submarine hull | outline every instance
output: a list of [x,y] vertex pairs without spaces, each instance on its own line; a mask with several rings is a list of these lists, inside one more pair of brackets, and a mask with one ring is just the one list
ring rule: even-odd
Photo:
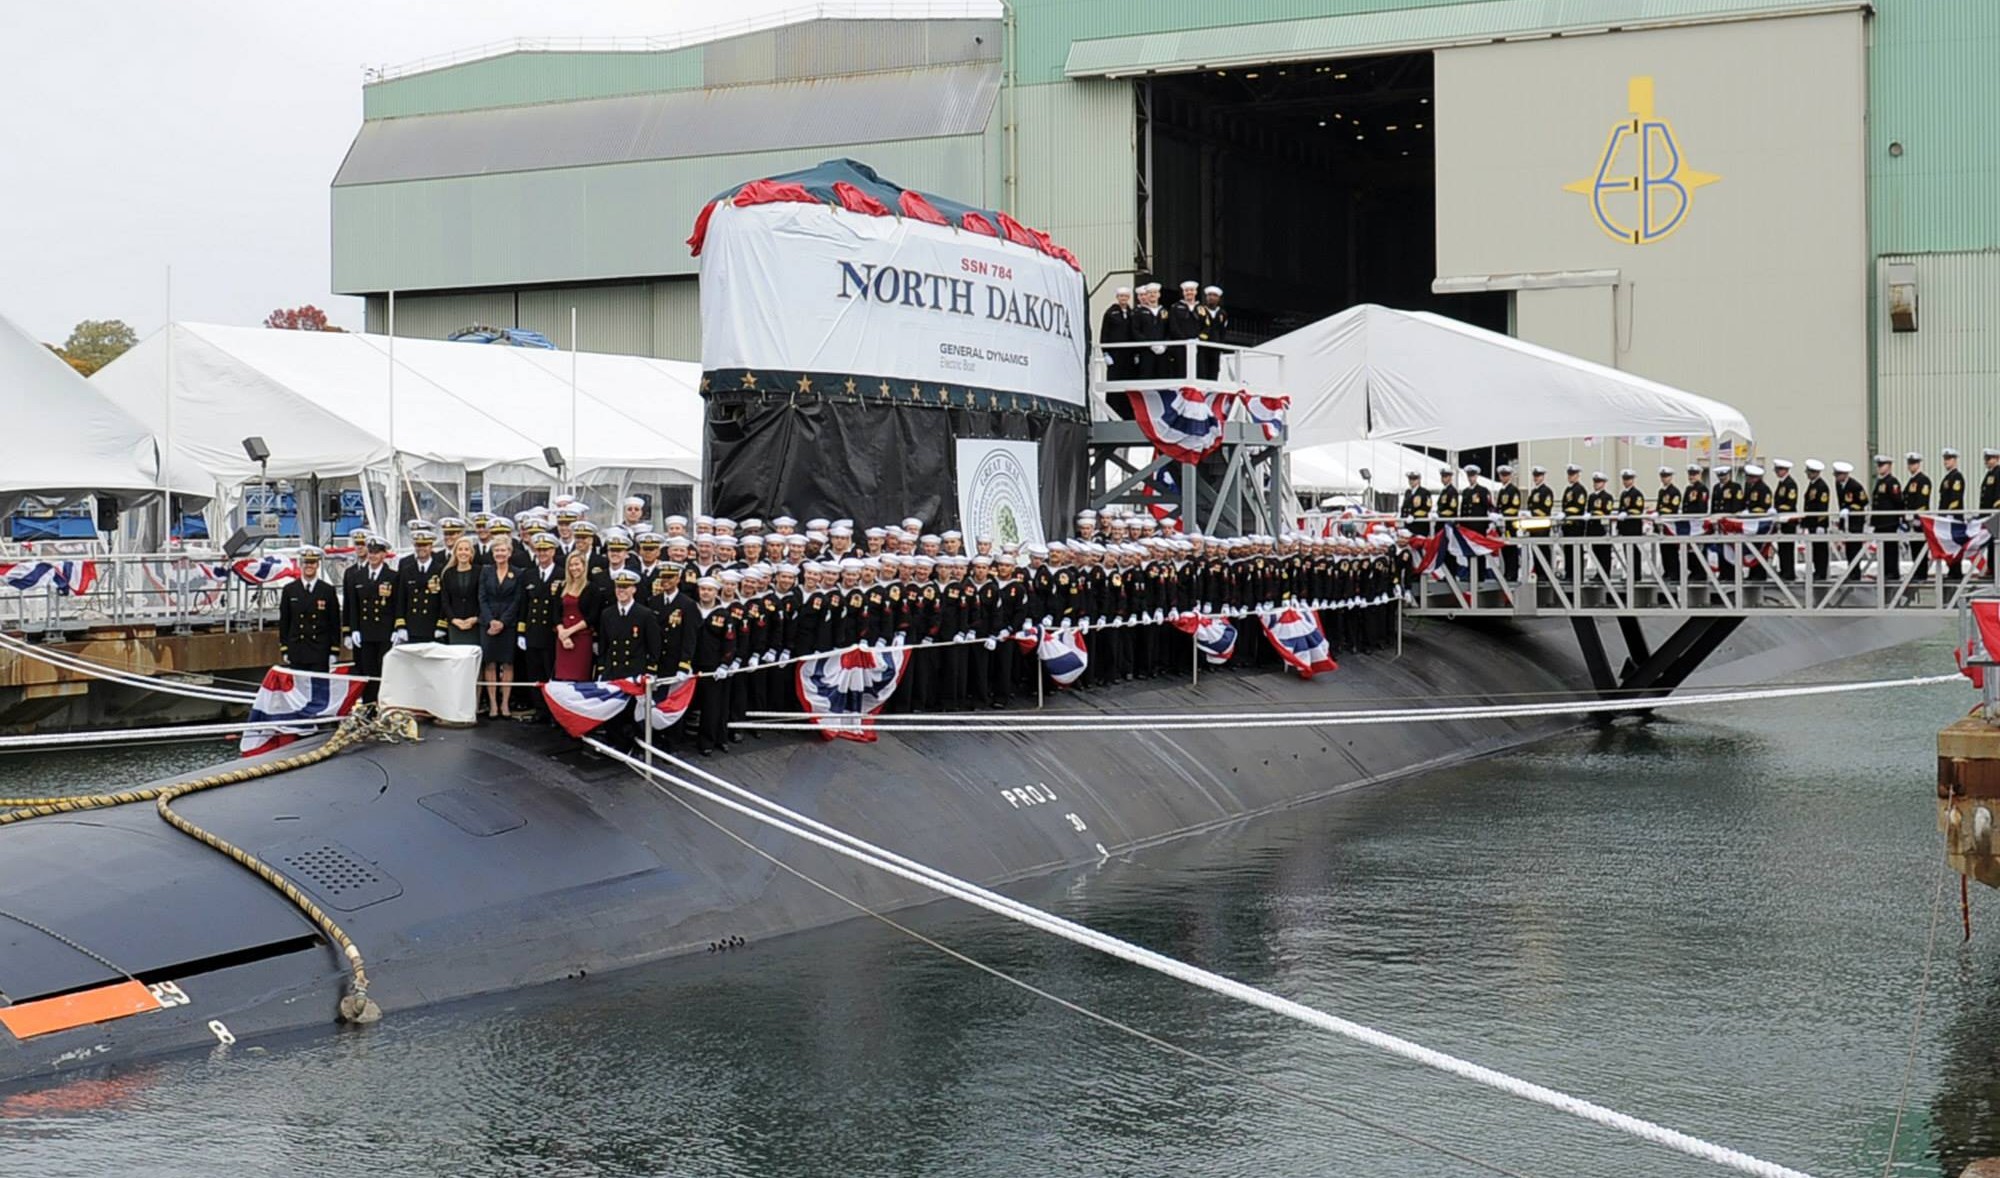
[[[364,952],[373,998],[387,1013],[753,941],[930,900],[934,894],[693,797],[653,785],[546,728],[494,725],[474,730],[429,729],[420,743],[358,746],[318,764],[182,798],[175,810],[281,871],[325,908]],[[700,766],[779,804],[966,879],[992,886],[1079,866],[1272,811],[1545,738],[1578,723],[1563,715],[1338,726],[1077,733],[886,733],[869,745],[770,732]],[[337,955],[293,905],[238,864],[168,827],[146,804],[0,826],[0,991],[15,1005],[137,980],[153,987],[161,1008],[23,1038],[0,1029],[0,1085],[304,1028],[332,1029],[346,977]],[[1588,678],[1566,623],[1412,625],[1401,655],[1357,655],[1310,683],[1276,671],[1204,671],[1198,684],[1154,681],[1049,698],[1055,713],[1190,713],[1521,701],[1587,691]],[[1748,622],[1713,657],[1698,679],[1733,684],[1768,678],[1935,632],[1938,623],[1906,619],[1772,620]]]

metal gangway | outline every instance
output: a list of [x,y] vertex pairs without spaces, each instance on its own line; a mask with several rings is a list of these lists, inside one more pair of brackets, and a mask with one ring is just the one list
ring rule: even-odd
[[[1284,436],[1250,418],[1247,396],[1279,396],[1283,387],[1283,356],[1265,349],[1197,339],[1095,345],[1091,377],[1093,418],[1089,438],[1090,502],[1098,511],[1117,504],[1133,510],[1172,508],[1186,527],[1211,535],[1279,532],[1289,528],[1294,499],[1283,461]],[[1205,397],[1225,397],[1220,439],[1214,451],[1200,463],[1183,462],[1158,452],[1136,421],[1118,419],[1125,393],[1168,388],[1193,390]],[[1106,356],[1142,356],[1160,372],[1139,379],[1116,379],[1108,369]]]
[[[1569,534],[1557,534],[1546,520],[1519,520],[1520,535],[1503,535],[1500,528],[1419,520],[1398,521],[1413,532],[1412,552],[1421,552],[1441,527],[1469,527],[1502,543],[1498,551],[1473,555],[1482,545],[1442,542],[1428,568],[1412,579],[1405,616],[1462,619],[1564,617],[1569,620],[1599,692],[1664,694],[1677,686],[1745,620],[1752,617],[1934,616],[1941,623],[1960,614],[1973,596],[1996,590],[1995,569],[1985,545],[1971,545],[1955,560],[1932,559],[1921,528],[1910,529],[1900,512],[1878,530],[1867,512],[1856,512],[1823,531],[1806,530],[1797,516],[1648,517],[1643,534],[1574,534],[1591,526],[1614,532],[1623,520],[1565,521]],[[1598,626],[1607,617],[1615,620],[1628,653],[1622,667],[1614,668]],[[1642,624],[1651,619],[1677,624],[1667,640],[1653,644]],[[1966,522],[2000,526],[2000,518],[1967,513]]]

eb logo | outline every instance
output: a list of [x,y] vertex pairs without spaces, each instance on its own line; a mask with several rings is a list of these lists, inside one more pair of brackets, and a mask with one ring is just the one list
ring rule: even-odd
[[1589,197],[1594,220],[1607,235],[1629,245],[1651,244],[1669,236],[1683,223],[1691,207],[1694,190],[1722,179],[1719,175],[1686,167],[1678,140],[1669,122],[1654,115],[1654,78],[1638,75],[1628,80],[1629,118],[1612,125],[1594,177],[1564,185],[1564,190]]

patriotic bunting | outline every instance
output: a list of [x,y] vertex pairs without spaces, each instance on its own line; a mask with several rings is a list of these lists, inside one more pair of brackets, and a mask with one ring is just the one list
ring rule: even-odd
[[1991,538],[1983,521],[1921,513],[1919,517],[1931,559],[1939,561],[1963,560],[1968,554],[1981,554]]
[[361,697],[366,682],[343,674],[329,674],[274,667],[267,671],[253,702],[248,722],[267,726],[248,729],[241,734],[239,748],[241,755],[249,758],[287,745],[314,731],[313,725],[299,723],[331,716],[346,716]]
[[260,557],[239,559],[230,567],[238,579],[255,586],[265,586],[299,578],[300,573],[295,561],[289,557],[274,555],[267,555]]
[[669,728],[680,721],[692,704],[696,692],[697,680],[689,676],[673,683],[664,695],[654,702],[648,717],[649,727],[654,730]]
[[51,584],[60,595],[80,595],[88,592],[96,580],[97,570],[94,561],[51,561],[0,563],[0,583],[24,593]]
[[1037,644],[1038,658],[1044,670],[1057,685],[1066,687],[1077,681],[1087,669],[1089,657],[1086,640],[1082,634],[1068,628],[1049,630],[1041,635]]
[[1220,446],[1228,403],[1226,395],[1209,396],[1193,388],[1140,390],[1128,393],[1136,420],[1146,438],[1162,453],[1180,462],[1198,463]]
[[1207,662],[1213,665],[1225,664],[1232,657],[1237,641],[1237,628],[1228,619],[1185,612],[1171,622],[1174,627],[1192,636]]
[[1476,557],[1490,557],[1500,552],[1507,544],[1503,538],[1460,525],[1446,525],[1434,536],[1413,538],[1410,549],[1418,558],[1416,570],[1419,574],[1430,572],[1437,577],[1442,577],[1442,571],[1434,568],[1440,561],[1449,566],[1453,561],[1464,562]]
[[1986,599],[1974,599],[1969,604],[1975,626],[1967,641],[1954,652],[1959,671],[1969,679],[1975,687],[1983,689],[1986,668],[1971,662],[1977,656],[1990,661],[2000,649],[2000,600]]
[[887,703],[908,668],[908,657],[903,648],[856,648],[799,663],[796,681],[798,696],[805,711],[813,717],[825,740],[839,738],[865,742],[875,741],[878,735],[872,730],[873,717]]
[[1317,616],[1314,612],[1288,607],[1259,615],[1267,637],[1283,661],[1308,680],[1318,673],[1338,670]]
[[637,714],[635,700],[647,691],[644,679],[617,679],[609,681],[549,681],[541,686],[549,710],[559,725],[571,736],[580,739],[604,723],[624,713]]
[[1266,439],[1270,441],[1283,441],[1287,434],[1287,415],[1289,407],[1289,396],[1268,397],[1241,393],[1247,411],[1251,419],[1261,426]]

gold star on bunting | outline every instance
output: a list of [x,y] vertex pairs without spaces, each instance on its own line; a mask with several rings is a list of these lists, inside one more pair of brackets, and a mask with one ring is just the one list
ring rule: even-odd
[[919,399],[921,396],[921,387],[917,384],[913,384],[910,388],[910,394],[913,399]]
[[946,404],[948,393],[946,387],[940,386],[936,392],[937,400],[940,405]]
[[711,391],[711,381],[709,377],[703,376],[701,383],[701,391],[705,394]]
[[846,393],[850,396],[855,395],[857,390],[857,382],[851,377],[845,380],[844,385]]
[[882,397],[886,398],[892,395],[892,389],[888,381],[884,380],[879,384],[879,392]]
[[796,384],[796,391],[803,393],[808,393],[812,392],[812,381],[808,375],[801,375]]
[[747,389],[754,389],[757,385],[757,379],[754,373],[746,371],[741,378],[741,386]]

